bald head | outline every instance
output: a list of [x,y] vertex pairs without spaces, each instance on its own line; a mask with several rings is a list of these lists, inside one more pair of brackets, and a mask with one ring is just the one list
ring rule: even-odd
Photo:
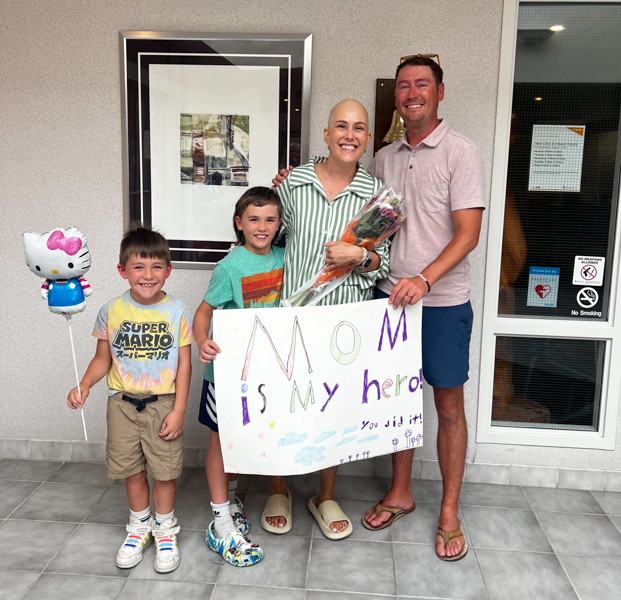
[[355,116],[354,121],[363,122],[368,129],[368,114],[366,109],[359,101],[352,99],[345,99],[336,104],[331,110],[329,115],[328,128],[331,129],[337,121],[341,119],[345,115]]
[[328,125],[324,130],[324,140],[329,150],[328,160],[331,164],[335,163],[348,164],[358,162],[371,140],[371,135],[368,129],[368,115],[366,110],[360,102],[352,99],[346,99],[335,105],[330,112]]

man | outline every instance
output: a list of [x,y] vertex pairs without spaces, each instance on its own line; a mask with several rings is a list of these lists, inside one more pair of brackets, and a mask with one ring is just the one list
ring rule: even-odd
[[[443,71],[432,59],[417,56],[400,63],[396,73],[395,105],[404,122],[406,130],[404,137],[379,152],[367,171],[384,181],[390,180],[397,192],[405,196],[408,219],[392,240],[389,276],[378,284],[378,297],[389,297],[389,302],[396,307],[423,301],[422,349],[424,378],[432,386],[439,421],[437,443],[438,457],[443,480],[443,494],[436,547],[438,558],[454,562],[466,555],[467,547],[457,513],[467,445],[467,428],[464,410],[463,385],[468,378],[468,356],[472,322],[472,311],[469,300],[469,265],[467,257],[478,243],[485,198],[483,162],[480,152],[469,140],[452,130],[437,115],[439,103],[444,97]],[[392,455],[393,477],[391,489],[383,500],[363,516],[363,523],[368,529],[380,530],[414,509],[410,478],[414,450],[410,449]]]

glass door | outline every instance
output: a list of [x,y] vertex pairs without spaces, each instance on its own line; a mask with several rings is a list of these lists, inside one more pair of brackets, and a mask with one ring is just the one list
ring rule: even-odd
[[619,133],[621,102],[621,4],[582,2],[548,3],[506,1],[499,100],[490,223],[482,355],[481,394],[477,440],[504,443],[542,444],[593,447],[613,447],[619,391],[618,369],[611,369],[619,343],[614,321],[618,254],[617,225],[621,157]]

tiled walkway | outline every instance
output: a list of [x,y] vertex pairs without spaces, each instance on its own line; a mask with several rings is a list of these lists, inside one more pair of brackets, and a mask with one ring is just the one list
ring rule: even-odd
[[103,464],[0,460],[0,598],[10,600],[178,599],[223,600],[376,600],[390,598],[422,598],[474,600],[612,600],[621,598],[621,493],[564,490],[465,483],[461,493],[461,513],[470,549],[464,561],[448,564],[436,559],[433,545],[442,487],[438,481],[414,480],[416,511],[382,532],[369,532],[359,523],[360,515],[385,493],[385,480],[339,476],[336,492],[342,507],[355,523],[354,535],[342,542],[330,542],[321,535],[305,505],[316,491],[317,475],[288,478],[288,484],[294,496],[294,524],[292,532],[283,537],[266,534],[257,523],[267,496],[268,479],[242,476],[239,488],[252,524],[251,539],[261,544],[266,554],[261,564],[241,570],[227,565],[205,546],[204,535],[210,516],[204,472],[195,468],[186,470],[178,483],[176,514],[183,529],[179,537],[182,561],[177,572],[160,576],[153,571],[154,548],[150,546],[142,563],[131,571],[117,570],[113,559],[124,536],[128,510],[123,486],[106,480]]

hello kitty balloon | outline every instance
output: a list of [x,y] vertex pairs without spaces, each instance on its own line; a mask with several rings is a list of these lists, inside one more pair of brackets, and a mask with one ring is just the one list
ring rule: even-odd
[[66,229],[58,228],[43,234],[28,232],[23,234],[26,262],[31,272],[46,279],[41,289],[41,296],[48,301],[49,311],[69,316],[85,310],[85,298],[91,294],[92,290],[88,282],[83,276],[91,266],[91,260],[85,235],[76,226]]

